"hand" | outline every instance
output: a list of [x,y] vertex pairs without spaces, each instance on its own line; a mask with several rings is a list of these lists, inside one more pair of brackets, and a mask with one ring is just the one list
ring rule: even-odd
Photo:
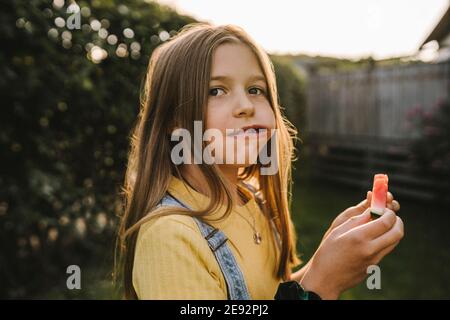
[[[366,209],[370,207],[372,196],[372,191],[368,191],[365,199],[358,204],[354,206],[348,208],[337,216],[325,234],[323,239],[326,238],[331,231],[352,217],[362,214]],[[395,200],[393,195],[390,191],[387,194],[387,208],[396,212],[400,211],[400,206],[399,202]]]
[[[329,234],[333,230],[337,227],[351,218],[358,215],[362,214],[366,209],[370,208],[370,205],[372,197],[372,191],[368,191],[365,199],[358,204],[354,206],[348,208],[337,216],[334,220],[331,225],[322,238],[322,242]],[[400,206],[399,202],[395,200],[393,194],[390,192],[388,192],[387,197],[387,208],[396,212],[400,211]],[[295,272],[291,275],[290,280],[294,280],[298,282],[302,279],[310,264],[310,260],[299,270]]]
[[315,292],[325,299],[337,299],[341,292],[354,286],[365,278],[368,266],[378,264],[383,257],[393,250],[402,238],[404,233],[403,222],[391,209],[387,209],[384,215],[375,220],[371,221],[370,208],[366,208],[362,214],[351,217],[333,229],[329,232],[308,264],[308,268],[300,282],[303,287],[307,290]]

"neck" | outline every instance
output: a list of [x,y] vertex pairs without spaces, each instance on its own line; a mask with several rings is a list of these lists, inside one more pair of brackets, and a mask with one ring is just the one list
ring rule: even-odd
[[[185,164],[180,167],[180,171],[183,177],[196,191],[201,193],[207,196],[210,196],[210,192],[207,187],[208,185],[206,179],[197,165],[193,164]],[[233,199],[237,204],[242,205],[243,201],[239,195],[237,187],[238,181],[238,172],[239,168],[232,167],[225,165],[218,165],[218,167],[221,172],[225,177],[225,179],[227,186],[231,191]]]

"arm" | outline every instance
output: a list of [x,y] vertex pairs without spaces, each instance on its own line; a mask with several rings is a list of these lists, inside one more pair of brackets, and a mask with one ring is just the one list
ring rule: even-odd
[[295,281],[300,282],[310,265],[310,261],[307,262],[302,268],[291,274],[290,279],[291,281]]

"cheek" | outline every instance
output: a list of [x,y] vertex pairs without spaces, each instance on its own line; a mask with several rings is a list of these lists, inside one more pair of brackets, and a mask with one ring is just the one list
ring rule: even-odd
[[267,124],[270,125],[271,128],[275,128],[276,126],[275,115],[273,110],[269,103],[270,102],[265,102],[261,109],[262,111],[262,116]]
[[218,129],[224,132],[227,127],[227,123],[229,115],[225,106],[223,106],[221,102],[216,101],[214,102],[210,102],[208,103],[206,119],[205,129],[212,129],[210,128]]

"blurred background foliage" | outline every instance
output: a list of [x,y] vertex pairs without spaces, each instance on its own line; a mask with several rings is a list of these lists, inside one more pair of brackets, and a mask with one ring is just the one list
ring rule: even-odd
[[[446,180],[447,177],[450,177],[450,100],[441,99],[437,102],[431,110],[424,110],[419,106],[410,110],[408,115],[409,121],[408,125],[414,130],[414,133],[418,138],[411,143],[411,153],[413,160],[425,174],[439,176]],[[441,189],[438,198],[444,198],[450,193],[450,184]]]
[[168,8],[142,1],[106,1],[80,2],[82,29],[69,31],[61,22],[67,17],[66,8],[57,1],[8,1],[2,3],[0,38],[3,48],[0,54],[0,85],[2,97],[0,142],[2,157],[0,188],[1,209],[0,222],[1,259],[0,264],[0,296],[9,298],[30,297],[45,294],[45,289],[54,286],[65,287],[66,267],[72,264],[97,266],[106,273],[110,270],[117,216],[122,208],[119,192],[122,181],[129,142],[128,138],[139,107],[139,88],[152,50],[171,33],[194,19],[178,15]]
[[[81,17],[81,29],[70,30],[67,25],[69,1],[20,0],[16,1],[3,1],[0,5],[0,44],[0,88],[1,96],[0,121],[0,148],[1,152],[0,185],[0,298],[111,298],[120,296],[112,288],[111,272],[116,228],[122,205],[120,194],[128,150],[130,132],[138,112],[140,87],[152,50],[172,35],[184,25],[195,21],[192,17],[180,15],[168,7],[142,0],[128,0],[78,1]],[[301,79],[288,64],[274,61],[280,88],[280,97],[286,112],[295,124],[301,124],[304,98]],[[66,267],[72,264],[80,265],[83,275],[82,290],[66,290]]]

